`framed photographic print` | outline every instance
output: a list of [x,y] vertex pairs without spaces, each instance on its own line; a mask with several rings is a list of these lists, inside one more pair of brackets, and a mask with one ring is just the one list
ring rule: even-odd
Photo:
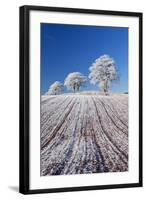
[[67,8],[46,7],[36,6],[22,6],[20,9],[20,192],[24,194],[90,190],[114,188],[138,187],[142,186],[142,13],[130,12],[95,10]]

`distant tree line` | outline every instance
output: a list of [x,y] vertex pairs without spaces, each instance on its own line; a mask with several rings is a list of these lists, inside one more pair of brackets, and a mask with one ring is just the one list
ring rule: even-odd
[[79,72],[73,72],[68,74],[64,81],[64,84],[58,81],[56,81],[50,86],[48,91],[47,94],[51,94],[55,95],[60,94],[63,90],[64,86],[68,87],[66,88],[73,91],[74,93],[79,91],[82,86],[85,85],[88,80],[90,81],[90,83],[95,85],[97,84],[102,92],[106,95],[109,93],[109,89],[111,85],[112,82],[118,78],[118,73],[116,65],[114,59],[112,58],[108,55],[103,55],[96,59],[94,63],[89,67],[89,71],[90,71],[88,78],[81,73]]

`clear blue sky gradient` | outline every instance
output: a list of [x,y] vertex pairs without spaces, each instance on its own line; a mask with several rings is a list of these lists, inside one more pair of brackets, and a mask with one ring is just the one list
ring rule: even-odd
[[[78,71],[82,73],[87,76],[89,75],[89,68],[96,58],[100,57],[101,55],[106,54],[110,55],[115,61],[119,72],[120,78],[119,80],[112,84],[111,91],[116,92],[128,92],[128,28],[112,27],[93,26],[75,25],[51,24],[41,23],[41,95],[48,91],[49,86],[56,81],[64,82],[64,80],[69,73]],[[95,90],[100,91],[97,85],[95,86],[87,82],[86,87],[82,88],[82,90]]]

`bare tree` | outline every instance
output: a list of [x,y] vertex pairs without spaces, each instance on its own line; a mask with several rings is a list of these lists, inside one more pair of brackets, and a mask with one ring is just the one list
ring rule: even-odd
[[99,84],[99,86],[103,92],[107,95],[112,81],[117,79],[118,75],[116,65],[114,59],[113,59],[108,55],[104,55],[95,60],[95,61],[89,68],[90,72],[89,77],[91,83],[94,84]]
[[87,80],[87,79],[84,75],[79,72],[75,72],[68,74],[68,75],[65,80],[64,83],[65,87],[66,85],[68,89],[72,89],[75,93],[75,91],[79,91],[80,87],[84,85]]
[[55,82],[49,87],[48,94],[54,94],[55,95],[61,93],[61,92],[63,88],[63,84],[58,81]]

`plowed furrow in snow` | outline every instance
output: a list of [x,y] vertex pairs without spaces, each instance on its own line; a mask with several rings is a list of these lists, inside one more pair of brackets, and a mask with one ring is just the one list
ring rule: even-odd
[[99,117],[99,123],[102,128],[102,129],[104,133],[108,139],[117,149],[121,154],[127,158],[128,148],[127,139],[124,134],[121,137],[121,131],[117,129],[108,116],[104,110],[103,107],[97,99],[93,98],[94,103],[96,108],[98,119]]
[[42,98],[41,101],[42,106],[43,105],[48,104],[48,102],[55,99],[57,97],[55,96],[51,97],[53,96],[49,96],[46,98]]
[[[127,133],[126,134],[128,133],[128,129],[127,120],[124,120],[123,116],[121,120],[121,118],[117,112],[117,110],[113,108],[113,106],[109,101],[109,100],[102,98],[101,102],[106,111],[112,120],[115,122],[116,126],[117,126],[123,130],[123,132]],[[128,111],[128,106],[127,108],[127,113]]]
[[43,137],[45,133],[46,129],[48,127],[48,123],[49,124],[51,119],[49,118],[53,118],[53,115],[56,115],[59,111],[60,113],[61,108],[63,110],[65,110],[65,106],[69,106],[67,105],[73,100],[69,98],[60,98],[62,99],[57,99],[59,100],[52,105],[48,107],[45,111],[41,108],[41,116],[42,114],[41,119],[41,137]]
[[65,103],[66,100],[68,100],[67,96],[66,98],[62,98],[58,97],[59,98],[53,98],[53,100],[44,105],[41,103],[41,122],[42,124],[46,122],[42,121],[47,118],[48,120],[48,117],[52,115],[61,105]]
[[[78,116],[80,109],[80,102],[76,101],[76,102],[73,109],[71,111],[67,117],[65,122],[62,127],[64,128],[61,131],[59,130],[57,135],[56,136],[53,141],[51,141],[47,148],[41,152],[41,156],[44,163],[42,163],[42,174],[46,175],[47,174],[55,174],[53,175],[61,174],[65,167],[67,162],[71,156],[73,152],[72,150],[76,141],[75,138],[76,140],[75,134],[76,136],[76,127],[77,123],[74,123],[75,121],[71,119],[74,119],[78,121]],[[45,169],[44,167],[45,164]]]
[[[73,174],[81,174],[107,172],[128,171],[128,117],[122,115],[128,111],[128,98],[125,96],[107,96],[70,95],[58,96],[45,103],[45,107],[43,106],[41,110],[44,117],[41,123],[41,176],[50,175]],[[118,114],[119,110],[123,113]],[[115,102],[117,106],[114,106]]]
[[93,103],[91,100],[90,102],[91,108],[93,108],[94,105],[96,109],[91,109],[90,116],[90,118],[92,126],[92,131],[94,135],[94,140],[98,145],[102,153],[105,169],[104,171],[125,171],[126,168],[127,170],[127,158],[121,154],[121,152],[117,150],[117,149],[109,139],[105,133],[103,128],[101,124],[100,125],[100,120],[97,108],[95,103],[93,99]]
[[78,117],[73,119],[73,123],[74,123],[76,127],[75,132],[76,132],[74,140],[75,140],[74,147],[73,145],[72,151],[72,155],[68,161],[66,162],[66,166],[64,168],[63,174],[73,174],[78,173],[78,169],[79,169],[78,165],[80,165],[81,156],[82,158],[86,153],[85,145],[86,145],[84,140],[83,137],[83,129],[86,123],[84,119],[85,119],[86,111],[85,111],[87,106],[86,101],[85,99],[81,99],[79,96],[78,98],[81,104],[80,109],[78,113]]
[[123,98],[121,99],[117,97],[113,97],[111,98],[107,99],[109,100],[105,99],[107,104],[109,102],[111,108],[115,114],[117,117],[118,115],[118,119],[119,117],[128,128],[128,97]]
[[116,114],[115,116],[110,108],[110,106],[106,106],[106,104],[101,100],[98,101],[102,104],[103,108],[107,115],[109,117],[111,121],[114,125],[115,127],[116,125],[116,128],[120,130],[122,133],[127,134],[128,130],[126,126],[122,123],[120,119],[116,117]]
[[74,99],[70,98],[68,98],[66,102],[60,106],[58,108],[56,111],[54,109],[54,113],[50,114],[50,111],[49,113],[46,117],[46,118],[43,124],[41,122],[41,144],[45,142],[43,141],[47,139],[45,139],[49,132],[49,135],[51,135],[51,133],[56,126],[57,124],[58,123],[64,119],[62,119],[66,114],[67,111],[67,114],[72,104],[73,105],[74,103]]
[[[75,101],[74,101],[70,103],[69,103],[66,108],[64,112],[62,114],[61,111],[56,119],[55,120],[57,121],[54,121],[54,118],[52,122],[55,122],[54,126],[55,125],[54,127],[53,125],[51,131],[50,129],[46,129],[50,132],[47,133],[50,133],[46,136],[48,136],[45,140],[44,142],[44,139],[42,143],[41,144],[41,149],[45,148],[53,138],[54,138],[58,131],[61,127],[65,121],[67,117],[70,113],[73,108],[73,107],[75,103]],[[51,120],[50,121],[51,123]]]
[[[67,164],[65,168],[64,174],[77,174],[98,172],[101,171],[101,166],[99,161],[101,156],[100,157],[99,152],[96,145],[95,145],[92,137],[90,133],[89,119],[88,115],[89,111],[88,98],[79,97],[82,105],[79,116],[77,133],[76,136],[76,142],[74,146],[73,152],[74,152],[71,158]],[[97,155],[98,153],[98,157]]]

